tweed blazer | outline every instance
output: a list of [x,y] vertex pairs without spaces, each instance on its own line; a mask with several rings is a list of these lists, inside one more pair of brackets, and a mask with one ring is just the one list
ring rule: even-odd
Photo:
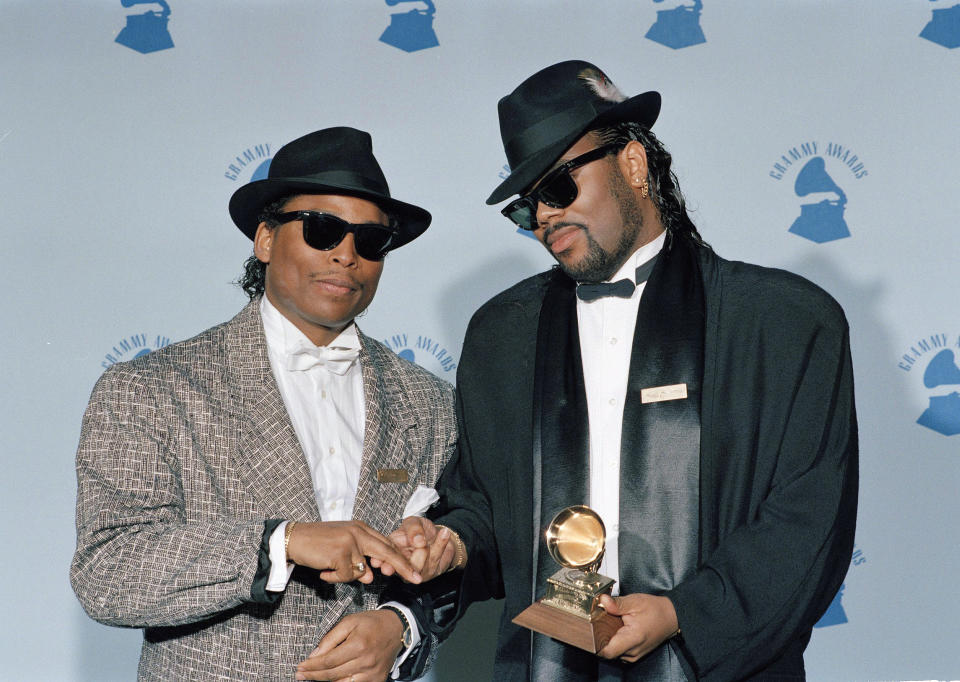
[[[291,680],[295,666],[344,615],[376,606],[384,582],[327,585],[312,570],[298,566],[281,598],[275,603],[256,603],[251,593],[266,518],[320,521],[308,467],[270,367],[257,299],[231,320],[190,339],[108,369],[95,386],[83,422],[78,452],[77,547],[71,568],[71,584],[89,615],[104,624],[145,628],[139,673],[141,680]],[[433,486],[456,443],[453,388],[423,369],[398,357],[379,342],[361,334],[361,363],[366,413],[361,472],[353,517],[386,534],[398,526],[404,506],[417,485]],[[377,482],[377,468],[407,469],[410,479],[404,483]]]

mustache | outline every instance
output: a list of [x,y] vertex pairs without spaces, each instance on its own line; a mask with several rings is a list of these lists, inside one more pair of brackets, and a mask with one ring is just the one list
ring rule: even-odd
[[323,273],[315,272],[310,274],[310,280],[316,282],[320,281],[333,283],[340,286],[345,286],[354,289],[358,289],[362,288],[361,284],[354,278],[341,273]]
[[585,225],[581,223],[566,221],[563,222],[559,222],[547,227],[544,232],[544,241],[548,241],[553,234],[566,227],[575,227],[586,232],[587,229]]

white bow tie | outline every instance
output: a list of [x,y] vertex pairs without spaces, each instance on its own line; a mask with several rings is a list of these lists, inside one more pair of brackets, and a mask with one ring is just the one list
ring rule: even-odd
[[358,358],[360,350],[358,347],[350,348],[337,347],[333,348],[327,346],[313,347],[300,346],[289,353],[286,358],[286,366],[289,371],[305,371],[320,366],[338,375],[344,375]]

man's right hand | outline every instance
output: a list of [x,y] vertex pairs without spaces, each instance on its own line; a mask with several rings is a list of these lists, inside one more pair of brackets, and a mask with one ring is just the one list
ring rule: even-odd
[[[454,565],[457,555],[457,540],[449,529],[433,524],[430,520],[417,516],[412,516],[404,519],[399,528],[390,534],[389,538],[393,545],[400,549],[409,560],[413,568],[418,571],[423,581],[430,580],[454,568],[463,568]],[[392,565],[388,562],[371,559],[371,565],[380,569],[384,575],[391,575],[395,572],[406,578],[398,567]],[[464,565],[466,558],[464,549]]]
[[361,521],[337,522],[297,522],[291,530],[287,547],[287,559],[295,563],[317,569],[322,580],[333,583],[357,581],[367,584],[371,583],[374,577],[365,559],[369,557],[371,566],[389,565],[391,569],[390,576],[395,572],[408,582],[420,583],[422,579],[409,560],[383,536]]

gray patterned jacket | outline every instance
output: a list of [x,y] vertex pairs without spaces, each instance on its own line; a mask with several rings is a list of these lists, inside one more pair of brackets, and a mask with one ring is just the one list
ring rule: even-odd
[[[77,548],[71,568],[71,583],[86,611],[104,624],[146,628],[139,673],[142,680],[291,680],[295,665],[309,654],[323,635],[346,614],[376,606],[382,583],[330,585],[318,580],[314,571],[298,567],[281,599],[274,604],[252,602],[251,591],[265,519],[320,520],[308,468],[270,368],[257,300],[230,320],[195,337],[108,369],[95,386],[84,418],[78,452]],[[406,501],[418,484],[433,486],[456,443],[452,387],[361,333],[361,361],[366,413],[361,479],[353,515],[384,534],[396,528]],[[377,468],[407,469],[408,483],[379,483]]]

